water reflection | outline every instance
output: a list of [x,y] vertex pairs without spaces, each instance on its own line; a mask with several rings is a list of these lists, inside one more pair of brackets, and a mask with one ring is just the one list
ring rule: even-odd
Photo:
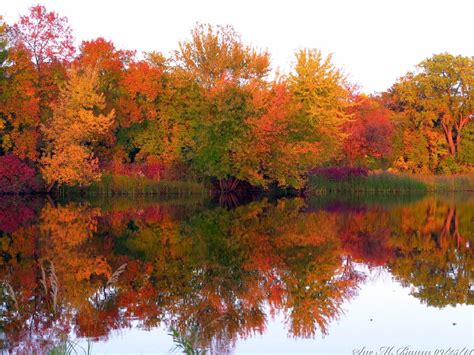
[[413,296],[429,306],[443,307],[449,305],[474,304],[474,252],[471,246],[474,238],[474,199],[426,197],[422,198],[405,197],[400,200],[325,200],[281,199],[273,202],[265,199],[234,208],[209,206],[199,201],[168,201],[164,202],[119,200],[59,203],[55,205],[40,200],[0,199],[1,294],[0,321],[2,348],[18,352],[35,353],[58,344],[70,335],[92,339],[106,339],[113,330],[136,326],[146,329],[165,326],[178,344],[188,344],[195,349],[211,349],[219,353],[230,352],[237,341],[265,331],[267,322],[277,313],[284,315],[286,331],[294,337],[317,337],[327,333],[329,324],[344,315],[344,303],[355,296],[366,275],[354,266],[360,262],[371,268],[384,268],[411,290]]

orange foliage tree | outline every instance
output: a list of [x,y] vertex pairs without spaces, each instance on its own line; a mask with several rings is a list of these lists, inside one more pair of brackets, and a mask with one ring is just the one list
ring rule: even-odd
[[97,70],[92,67],[81,68],[73,67],[69,72],[69,79],[67,83],[61,90],[60,98],[51,118],[42,129],[48,141],[48,148],[41,160],[42,173],[49,184],[49,191],[56,183],[74,185],[87,185],[100,178],[100,173],[98,161],[91,150],[90,145],[109,130],[113,123],[114,111],[104,114],[100,113],[105,107],[104,97],[97,93]]

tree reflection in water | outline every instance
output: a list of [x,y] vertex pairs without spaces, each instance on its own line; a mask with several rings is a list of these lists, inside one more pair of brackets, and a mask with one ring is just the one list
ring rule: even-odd
[[58,346],[67,334],[93,339],[106,339],[113,330],[137,326],[147,329],[160,326],[168,329],[175,340],[196,350],[212,349],[220,353],[230,351],[238,339],[264,332],[268,320],[279,313],[284,315],[288,334],[297,337],[313,337],[327,333],[329,324],[343,314],[344,303],[355,296],[365,276],[354,266],[361,262],[371,268],[385,268],[405,286],[412,288],[412,295],[428,305],[437,307],[473,303],[474,253],[472,248],[474,212],[473,201],[441,200],[433,196],[417,200],[393,203],[337,201],[305,201],[299,198],[270,201],[264,199],[233,208],[206,206],[202,203],[142,202],[122,203],[115,201],[94,207],[97,203],[77,202],[60,203],[56,206],[39,202],[2,199],[0,204],[1,292],[1,328],[4,334],[2,347],[19,352],[32,353]]

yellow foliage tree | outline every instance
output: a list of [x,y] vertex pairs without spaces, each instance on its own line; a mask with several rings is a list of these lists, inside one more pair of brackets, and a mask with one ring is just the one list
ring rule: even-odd
[[98,76],[95,68],[91,67],[80,68],[74,67],[69,72],[69,79],[66,84],[61,90],[58,103],[55,107],[51,118],[43,127],[43,132],[48,142],[47,150],[41,160],[41,168],[43,175],[48,183],[48,192],[57,183],[71,185],[87,185],[101,176],[97,159],[94,155],[91,146],[107,133],[112,125],[114,117],[114,110],[105,115],[101,113],[105,107],[105,99],[102,95],[97,93]]
[[319,163],[335,158],[346,135],[343,131],[342,125],[349,120],[351,116],[347,111],[353,104],[351,100],[351,89],[344,75],[332,62],[331,56],[324,57],[320,51],[316,50],[305,49],[297,52],[294,71],[288,78],[289,87],[295,103],[299,108],[298,114],[300,123],[306,126],[308,130],[312,132],[315,142],[320,142]]

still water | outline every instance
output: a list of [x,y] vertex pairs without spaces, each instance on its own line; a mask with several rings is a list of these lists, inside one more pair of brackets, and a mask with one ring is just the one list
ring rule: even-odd
[[474,194],[442,196],[407,196],[323,197],[270,200],[265,198],[232,208],[204,200],[157,200],[120,198],[49,202],[43,199],[0,197],[0,348],[4,353],[39,354],[70,349],[78,353],[117,354],[180,353],[184,347],[191,353],[250,353],[375,354],[422,354],[474,354]]

